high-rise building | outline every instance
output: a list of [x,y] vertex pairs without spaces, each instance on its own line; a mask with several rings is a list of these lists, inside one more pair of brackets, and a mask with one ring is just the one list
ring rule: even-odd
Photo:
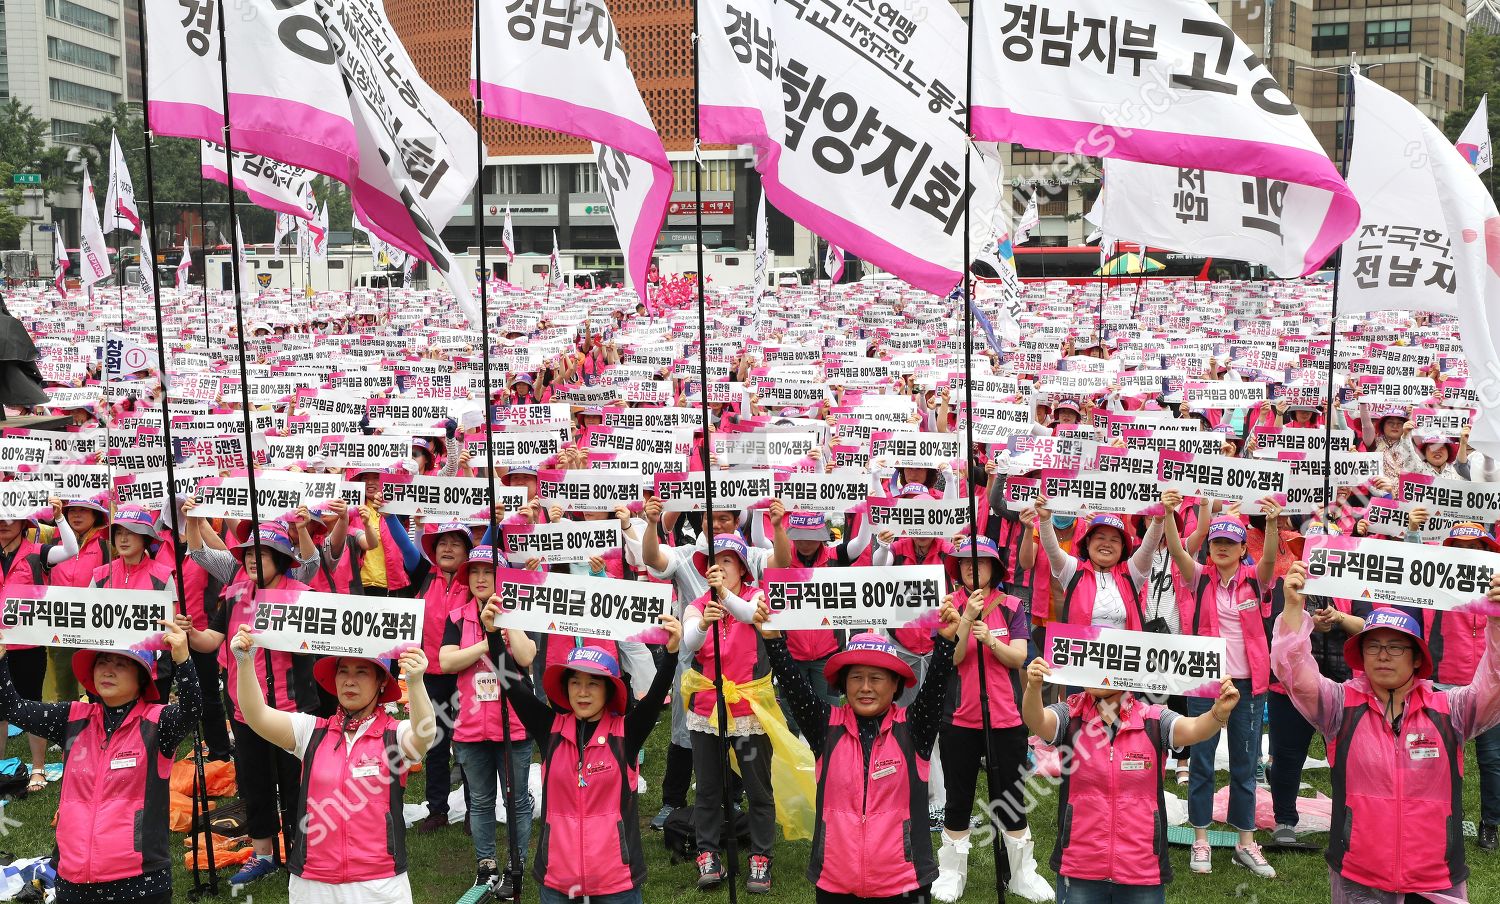
[[[15,0],[0,3],[0,33],[4,54],[0,59],[0,103],[13,98],[30,107],[34,115],[50,124],[49,140],[64,145],[79,143],[87,123],[111,113],[118,103],[139,97],[128,92],[127,32],[133,44],[135,36],[126,18],[127,6],[133,23],[134,5],[132,0]],[[77,191],[51,194],[52,211],[35,211],[45,226],[47,219],[61,221],[66,236],[74,238],[80,201]],[[138,48],[137,44],[135,78],[139,83]],[[22,247],[28,247],[28,236],[22,235]],[[50,244],[51,236],[43,235],[43,245]],[[97,185],[101,175],[93,174]]]
[[1480,32],[1492,35],[1500,35],[1500,3],[1495,0],[1468,0],[1467,7],[1467,18],[1471,32]]

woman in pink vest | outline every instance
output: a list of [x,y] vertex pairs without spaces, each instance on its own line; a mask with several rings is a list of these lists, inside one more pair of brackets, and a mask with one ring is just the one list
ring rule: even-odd
[[[1053,890],[1037,872],[1021,788],[1026,769],[1027,735],[1019,714],[1020,675],[1028,654],[1029,627],[1023,606],[1003,590],[1004,571],[995,542],[982,536],[975,548],[967,538],[947,559],[946,568],[955,589],[948,601],[961,612],[954,655],[957,679],[951,683],[945,722],[940,733],[940,752],[947,793],[942,841],[937,857],[939,872],[931,890],[934,900],[951,903],[961,898],[967,885],[971,814],[975,803],[981,756],[992,755],[988,774],[995,778],[983,807],[1004,829],[1002,837],[1011,872],[1010,893],[1032,901],[1052,901]],[[985,671],[984,695],[980,688],[979,661],[983,656]],[[988,712],[989,736],[984,731],[985,708]]]
[[[543,790],[540,833],[533,869],[540,904],[568,904],[577,900],[598,904],[641,904],[646,872],[637,809],[638,756],[665,707],[675,671],[660,668],[648,692],[631,707],[617,660],[596,647],[574,648],[565,663],[548,666],[542,682],[548,703],[538,699],[524,680],[502,682],[500,688],[540,751]],[[490,631],[491,658],[506,673],[525,673],[512,664],[497,632]],[[683,630],[675,617],[662,615],[667,654],[676,656]],[[491,598],[481,614],[482,625],[491,630],[500,611],[498,598]]]
[[401,699],[401,689],[387,661],[333,655],[317,661],[314,671],[318,684],[338,699],[338,711],[330,718],[283,712],[268,705],[248,663],[254,655],[254,635],[242,624],[229,646],[238,663],[238,698],[247,723],[257,734],[301,761],[297,811],[303,815],[301,839],[288,858],[290,904],[413,904],[407,873],[403,795],[407,770],[424,757],[435,731],[434,708],[422,681],[427,662],[420,648],[409,649],[400,656],[399,667],[407,682],[409,719],[396,721],[384,707]]
[[[817,757],[817,812],[807,878],[813,883],[818,904],[840,904],[847,901],[926,902],[938,869],[926,827],[929,761],[942,719],[944,698],[953,666],[954,643],[960,616],[951,604],[944,604],[932,666],[909,708],[896,705],[896,698],[918,679],[887,638],[869,632],[851,637],[845,649],[829,659],[820,678],[832,694],[843,698],[844,704],[827,704],[789,653],[781,632],[763,630],[767,651],[781,687]],[[758,620],[770,615],[763,605]]]
[[456,676],[446,673],[439,664],[439,650],[450,615],[469,601],[468,586],[457,575],[475,544],[470,524],[456,521],[427,525],[420,539],[420,549],[413,544],[394,516],[386,515],[384,527],[401,550],[412,596],[424,600],[422,647],[431,664],[426,684],[439,716],[437,733],[424,763],[424,788],[429,814],[417,827],[419,834],[426,834],[446,828],[448,824],[448,798],[452,789],[451,732],[457,683]]
[[1043,707],[1041,688],[1051,669],[1045,658],[1039,656],[1029,664],[1022,709],[1027,727],[1041,739],[1067,753],[1058,798],[1057,835],[1049,866],[1058,874],[1057,904],[1165,904],[1165,886],[1170,880],[1163,768],[1172,748],[1194,745],[1217,734],[1230,718],[1240,695],[1233,681],[1226,677],[1208,712],[1194,717],[1182,716],[1163,706],[1150,704],[1125,691],[1089,687],[1052,706]]
[[389,529],[379,510],[383,503],[382,486],[383,470],[372,466],[351,469],[346,472],[346,480],[360,480],[365,486],[365,503],[351,516],[349,531],[353,539],[352,545],[355,550],[354,566],[357,571],[362,595],[390,596],[408,587],[410,583],[403,562],[402,551],[395,539],[396,534],[405,534],[405,529],[391,516],[389,520],[397,525],[394,530]]
[[[533,744],[514,708],[509,708],[509,735],[505,733],[501,717],[499,671],[489,656],[489,634],[480,620],[481,610],[495,592],[495,563],[507,561],[492,546],[475,546],[454,579],[468,587],[469,601],[451,612],[444,631],[439,656],[443,672],[457,676],[457,719],[452,732],[454,748],[468,791],[468,812],[476,859],[476,886],[489,886],[498,880],[497,895],[506,901],[514,897],[508,872],[498,868],[496,849],[496,806],[504,804],[496,790],[507,781],[513,791],[519,855],[515,862],[523,866],[530,839],[533,805],[527,784]],[[537,644],[523,631],[511,629],[503,632],[510,657],[523,671],[530,668],[537,654]]]
[[280,830],[289,848],[282,856],[293,854],[297,843],[297,779],[299,768],[295,759],[252,729],[245,720],[239,702],[238,672],[244,667],[251,673],[269,705],[285,713],[315,713],[320,703],[312,673],[313,657],[266,650],[244,662],[233,655],[225,643],[254,616],[255,604],[249,583],[266,590],[305,591],[309,585],[293,577],[293,573],[315,569],[315,561],[301,565],[288,528],[282,521],[264,522],[253,535],[247,530],[230,552],[204,545],[204,533],[210,533],[202,518],[191,516],[197,501],[184,502],[185,536],[192,558],[226,585],[225,601],[211,617],[206,631],[188,630],[193,649],[218,653],[220,666],[228,670],[227,688],[233,709],[230,715],[235,743],[234,758],[239,791],[247,811],[246,833],[251,837],[254,856],[230,879],[231,885],[245,885],[277,870],[275,839]]
[[[707,570],[708,592],[686,607],[683,622],[683,646],[695,655],[695,670],[710,682],[716,677],[715,639],[725,682],[740,686],[770,676],[770,667],[754,620],[758,590],[750,582],[749,549],[737,533],[714,537],[714,565]],[[698,849],[698,888],[710,888],[722,882],[727,872],[720,856],[724,825],[722,801],[729,782],[718,734],[720,724],[716,692],[709,690],[693,694],[688,700],[687,725],[691,739],[697,790],[692,814]],[[775,802],[771,785],[772,745],[747,699],[727,706],[728,724],[725,732],[737,758],[749,805],[750,855],[747,891],[766,894],[771,889],[771,858],[775,832]]]
[[170,771],[178,748],[197,719],[201,698],[195,671],[189,659],[187,637],[176,625],[164,621],[164,639],[175,664],[177,703],[160,705],[154,652],[131,649],[108,652],[82,649],[73,655],[72,669],[80,684],[96,702],[39,703],[21,698],[12,682],[4,646],[0,644],[0,716],[63,748],[65,765],[57,814],[56,901],[60,904],[88,904],[105,901],[169,904],[172,900],[172,847],[167,822]]
[[[1462,774],[1465,742],[1500,724],[1500,616],[1487,618],[1485,655],[1469,686],[1437,691],[1430,680],[1433,663],[1417,618],[1395,609],[1375,609],[1362,631],[1348,640],[1343,651],[1350,666],[1361,673],[1342,685],[1321,676],[1308,644],[1313,622],[1305,613],[1306,566],[1298,562],[1284,579],[1285,607],[1274,628],[1273,663],[1297,709],[1328,739],[1333,785],[1332,831],[1326,856],[1330,865],[1331,904],[1396,904],[1409,894],[1441,894],[1466,902],[1468,871],[1464,852]],[[1500,577],[1492,579],[1486,597],[1491,608],[1500,604]]]
[[[1181,633],[1226,639],[1226,675],[1236,681],[1244,703],[1236,708],[1227,729],[1230,770],[1228,822],[1240,835],[1232,860],[1263,879],[1276,877],[1255,839],[1256,770],[1260,760],[1262,728],[1271,675],[1265,620],[1269,611],[1269,589],[1274,580],[1280,533],[1275,527],[1281,508],[1270,497],[1258,503],[1270,529],[1265,530],[1259,563],[1252,563],[1247,554],[1247,530],[1236,518],[1213,519],[1207,534],[1207,563],[1201,566],[1182,545],[1175,518],[1167,517],[1167,545],[1186,587],[1179,599]],[[1216,761],[1217,736],[1194,746],[1190,754],[1189,821],[1197,832],[1189,866],[1195,873],[1210,873],[1212,866],[1208,830],[1212,817]],[[1184,502],[1180,493],[1164,492],[1162,502],[1168,515],[1174,516]],[[1186,700],[1188,715],[1201,715],[1211,703],[1202,697]],[[1198,516],[1208,520],[1212,502],[1205,500]]]
[[1132,552],[1128,527],[1119,515],[1103,513],[1094,515],[1074,544],[1074,554],[1070,557],[1059,545],[1045,497],[1036,500],[1034,511],[1042,546],[1049,561],[1052,581],[1061,587],[1061,610],[1053,613],[1051,620],[1071,624],[1097,625],[1120,629],[1142,630],[1144,621],[1141,594],[1150,573],[1155,552],[1162,535],[1161,519],[1153,519],[1138,548]]
[[[49,582],[52,586],[87,587],[97,569],[111,560],[111,545],[108,526],[110,521],[109,510],[100,497],[64,501],[61,516],[69,525],[77,539],[79,550],[78,555],[52,568],[49,574]],[[49,667],[53,672],[59,700],[73,700],[79,697],[77,682],[73,680],[68,663],[73,651],[58,647],[48,648]]]
[[111,530],[111,538],[115,552],[114,560],[100,566],[91,574],[90,587],[138,590],[174,590],[173,568],[155,560],[153,547],[157,541],[156,514],[136,506],[124,506],[115,513]]

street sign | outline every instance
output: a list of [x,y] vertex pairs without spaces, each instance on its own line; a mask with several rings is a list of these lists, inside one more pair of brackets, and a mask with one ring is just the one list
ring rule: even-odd
[[53,232],[55,227],[49,224],[36,225],[36,231],[47,233]]
[[14,173],[12,177],[12,183],[18,185],[39,185],[43,182],[41,175],[36,173]]

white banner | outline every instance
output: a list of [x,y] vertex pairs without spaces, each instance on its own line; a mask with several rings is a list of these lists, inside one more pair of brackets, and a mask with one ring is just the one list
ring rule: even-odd
[[6,644],[114,650],[147,650],[166,649],[161,639],[165,631],[160,622],[173,619],[174,592],[111,589],[106,594],[94,589],[55,586],[29,587],[7,588],[0,614],[0,632]]
[[[774,496],[774,472],[769,470],[727,472],[716,469],[713,474],[712,488],[715,510],[743,510]],[[707,492],[703,472],[682,473],[662,472],[654,475],[654,494],[662,503],[664,512],[704,511]]]
[[540,559],[547,565],[587,563],[591,557],[602,556],[612,550],[622,550],[623,535],[619,522],[614,519],[601,522],[582,522],[564,521],[552,523],[509,526],[503,531],[506,559],[512,565],[521,566],[534,557]]
[[1227,656],[1227,642],[1222,638],[1122,630],[1113,628],[1052,622],[1047,625],[1043,655],[1051,670],[1047,683],[1076,687],[1126,690],[1141,694],[1219,697]]
[[1487,591],[1493,574],[1500,565],[1500,553],[1421,544],[1396,543],[1380,538],[1312,536],[1306,539],[1303,558],[1309,566],[1305,594],[1367,601],[1376,606],[1401,606],[1451,610],[1479,600]]
[[1136,514],[1160,502],[1161,487],[1154,476],[1147,477],[1063,470],[1047,470],[1041,475],[1040,494],[1048,499],[1048,508],[1059,514],[1077,514],[1085,512],[1110,512],[1122,514]]
[[234,605],[254,607],[248,622],[258,647],[291,653],[328,655],[390,660],[397,659],[404,651],[421,646],[424,615],[422,600],[396,597],[377,597],[303,591],[267,590],[256,590],[253,601],[247,596]]
[[[248,477],[236,477],[222,478],[214,477],[198,481],[194,494],[199,503],[192,513],[194,517],[213,518],[229,518],[247,520],[251,518],[251,497]],[[256,512],[261,520],[270,520],[294,511],[302,504],[303,486],[298,483],[271,479],[257,479],[255,487]]]
[[842,514],[863,503],[870,490],[870,477],[861,470],[847,469],[831,473],[794,473],[776,478],[775,489],[776,497],[782,501],[788,510]]
[[765,627],[776,630],[835,629],[881,629],[900,628],[918,619],[933,616],[942,605],[947,585],[944,569],[939,565],[909,565],[905,566],[766,569],[762,582],[771,616]]
[[566,511],[612,513],[619,507],[640,501],[643,495],[644,483],[639,475],[589,470],[546,470],[539,472],[538,495],[547,506],[558,502]]
[[869,499],[869,515],[871,527],[875,532],[890,531],[899,537],[934,538],[951,537],[970,525],[969,500],[900,499],[873,497]]
[[[1280,462],[1267,462],[1214,455],[1196,455],[1162,450],[1159,454],[1157,475],[1162,490],[1176,490],[1184,495],[1247,504],[1255,503],[1268,496],[1280,496],[1285,494],[1291,474],[1290,466]],[[1246,513],[1251,514],[1258,510],[1258,506],[1246,505]]]
[[647,640],[655,635],[659,616],[673,613],[673,591],[671,585],[585,576],[549,571],[539,572],[502,568],[495,573],[496,595],[500,597],[501,613],[496,625],[504,628],[618,641]]

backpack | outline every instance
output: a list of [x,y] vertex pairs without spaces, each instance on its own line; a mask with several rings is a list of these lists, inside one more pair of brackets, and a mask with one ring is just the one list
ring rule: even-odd
[[[670,856],[670,864],[694,861],[698,855],[695,829],[693,825],[693,806],[675,808],[667,819],[662,831],[664,845]],[[748,813],[738,808],[734,813],[732,830],[738,847],[744,849],[748,847],[750,835],[750,822]]]

